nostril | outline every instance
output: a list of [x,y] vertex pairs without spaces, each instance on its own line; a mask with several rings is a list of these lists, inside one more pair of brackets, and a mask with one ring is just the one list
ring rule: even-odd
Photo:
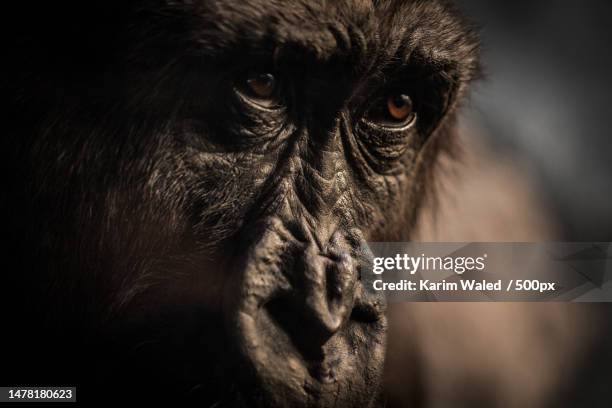
[[342,299],[345,289],[343,283],[335,277],[337,270],[335,263],[331,263],[326,266],[326,279],[327,283],[326,287],[327,291],[327,297],[330,303]]
[[351,320],[364,323],[373,323],[378,321],[383,317],[386,307],[386,303],[383,297],[379,297],[369,293],[365,290],[363,286],[360,286],[355,295],[355,301],[354,306],[351,312]]
[[376,308],[371,305],[367,304],[356,304],[351,313],[351,320],[366,323],[372,323],[378,321],[382,315]]
[[329,285],[329,292],[330,298],[341,298],[344,292],[344,290],[343,286],[339,283],[338,283],[334,285]]
[[330,336],[323,334],[315,329],[316,326],[306,325],[304,317],[295,306],[290,295],[278,296],[266,303],[265,308],[269,315],[276,323],[279,329],[286,333],[293,344],[300,353],[305,361],[310,361],[314,362],[323,360],[325,356],[322,349],[322,346]]

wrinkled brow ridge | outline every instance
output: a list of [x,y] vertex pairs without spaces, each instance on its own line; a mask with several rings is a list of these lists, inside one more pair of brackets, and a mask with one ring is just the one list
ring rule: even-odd
[[[263,59],[323,62],[331,60],[338,62],[343,61],[354,68],[392,61],[396,63],[405,63],[416,48],[428,63],[434,64],[463,60],[475,48],[477,43],[470,27],[450,10],[447,2],[432,0],[427,2],[428,7],[417,1],[393,1],[377,4],[375,8],[368,2],[319,2],[312,0],[293,0],[289,3],[275,2],[262,3],[251,0],[220,0],[182,3],[174,1],[156,19],[161,27],[176,27],[180,31],[173,34],[187,39],[191,53],[203,55],[221,61],[228,58],[250,56]],[[168,24],[167,17],[179,19]]]

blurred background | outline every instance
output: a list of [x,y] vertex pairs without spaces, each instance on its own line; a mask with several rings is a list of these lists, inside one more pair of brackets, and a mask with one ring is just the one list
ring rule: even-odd
[[[459,161],[442,162],[445,171],[439,186],[439,201],[426,209],[416,239],[423,241],[612,241],[612,112],[610,74],[612,70],[612,2],[597,0],[586,2],[563,0],[501,1],[457,0],[459,5],[481,29],[485,78],[476,85],[461,120],[463,153]],[[391,311],[403,325],[391,326],[390,355],[400,355],[410,361],[410,348],[404,345],[407,332],[418,338],[419,356],[413,357],[415,366],[422,367],[425,379],[413,403],[437,407],[456,406],[539,407],[610,407],[612,400],[608,390],[612,380],[612,305],[602,304],[398,304]],[[391,388],[397,391],[389,406],[406,406],[406,380]],[[389,362],[389,382],[402,377],[406,367]],[[612,273],[612,261],[608,260],[608,273]]]
[[612,136],[611,131],[612,112],[610,75],[612,71],[612,2],[599,0],[585,2],[565,0],[501,1],[458,0],[459,4],[480,27],[483,40],[486,80],[476,87],[469,113],[495,148],[515,157],[535,184],[565,239],[579,241],[612,241]]

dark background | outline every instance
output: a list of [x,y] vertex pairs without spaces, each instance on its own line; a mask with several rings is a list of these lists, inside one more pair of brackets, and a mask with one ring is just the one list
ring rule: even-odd
[[[596,0],[586,2],[562,0],[516,1],[496,1],[458,0],[459,4],[480,28],[483,41],[483,56],[486,79],[477,86],[467,111],[471,118],[484,128],[489,141],[497,150],[513,156],[524,168],[537,186],[552,218],[560,227],[563,241],[612,241],[612,136],[610,131],[612,119],[612,87],[609,76],[612,71],[612,2]],[[612,380],[612,306],[602,305],[605,328],[591,356],[577,377],[574,385],[560,393],[558,406],[610,406],[609,386]]]

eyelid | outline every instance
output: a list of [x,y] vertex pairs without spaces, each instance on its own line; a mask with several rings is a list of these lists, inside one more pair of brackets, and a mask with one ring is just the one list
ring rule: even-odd
[[418,115],[417,112],[411,113],[411,120],[405,124],[399,125],[387,125],[379,123],[369,120],[365,117],[361,119],[366,125],[376,130],[380,130],[397,132],[401,132],[406,131],[413,127],[416,123]]
[[398,121],[394,122],[390,120],[385,120],[385,117],[389,114],[386,112],[387,108],[387,102],[390,94],[386,92],[376,98],[366,106],[360,115],[361,117],[361,122],[376,130],[395,131],[405,131],[412,127],[416,123],[417,117],[417,112],[413,110],[406,119],[406,121]]
[[246,94],[237,86],[233,87],[234,92],[237,96],[241,102],[252,108],[261,110],[269,112],[277,112],[285,108],[282,104],[277,102],[275,96],[269,100],[263,99],[259,100]]

